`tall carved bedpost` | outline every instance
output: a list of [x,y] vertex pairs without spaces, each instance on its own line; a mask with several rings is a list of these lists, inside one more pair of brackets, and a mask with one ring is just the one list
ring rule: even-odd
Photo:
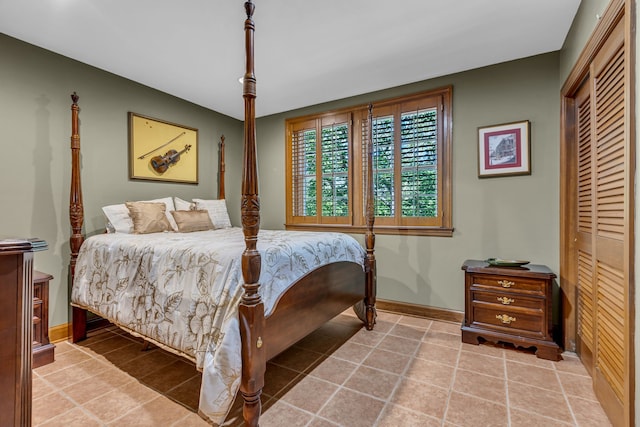
[[244,147],[241,210],[242,224],[246,247],[242,257],[242,269],[244,281],[244,293],[239,308],[239,319],[242,342],[242,376],[240,390],[244,400],[243,417],[247,426],[257,426],[261,410],[260,398],[264,384],[264,376],[266,368],[266,355],[262,340],[265,325],[264,305],[258,292],[260,287],[259,280],[261,265],[261,257],[256,247],[260,222],[256,152],[255,110],[256,82],[254,71],[254,34],[255,28],[253,20],[254,5],[250,0],[244,3],[247,18],[244,26],[245,32],[246,70],[243,81],[243,94],[245,109],[244,134]]
[[377,287],[376,278],[376,262],[374,250],[375,244],[375,235],[373,230],[375,217],[373,181],[373,123],[372,104],[369,104],[368,117],[367,152],[367,165],[366,188],[366,224],[367,228],[365,236],[366,257],[365,261],[366,281],[365,300],[366,328],[371,331],[375,325],[376,312],[375,307]]
[[225,139],[224,135],[221,135],[219,146],[219,166],[218,170],[219,175],[218,188],[218,199],[225,199]]
[[[80,147],[79,124],[78,116],[79,108],[77,104],[79,97],[75,92],[70,96],[73,102],[71,107],[72,113],[72,127],[71,142],[72,162],[70,194],[69,215],[72,232],[70,239],[70,283],[73,284],[76,262],[80,248],[84,240],[84,236],[82,230],[84,217],[80,168]],[[86,337],[86,311],[73,306],[72,312],[73,341],[76,342]]]

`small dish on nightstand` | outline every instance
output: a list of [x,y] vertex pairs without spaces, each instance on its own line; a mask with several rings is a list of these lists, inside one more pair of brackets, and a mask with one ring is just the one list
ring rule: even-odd
[[489,258],[485,261],[490,264],[489,265],[493,266],[502,267],[520,267],[524,265],[529,264],[529,261],[521,260],[511,260],[496,258]]

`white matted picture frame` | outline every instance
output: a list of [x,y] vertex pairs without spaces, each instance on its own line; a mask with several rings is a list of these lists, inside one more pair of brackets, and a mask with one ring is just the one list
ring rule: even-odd
[[479,178],[521,175],[531,175],[530,142],[530,122],[526,120],[518,122],[509,123],[478,128],[478,174]]

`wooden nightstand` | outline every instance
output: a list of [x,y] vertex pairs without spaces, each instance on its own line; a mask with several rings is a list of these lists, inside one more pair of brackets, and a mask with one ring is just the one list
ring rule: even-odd
[[48,333],[48,310],[49,288],[49,282],[54,276],[34,270],[33,275],[33,360],[32,367],[35,368],[45,365],[54,361],[54,353],[55,345],[50,343]]
[[553,341],[552,328],[552,282],[556,276],[547,266],[528,264],[523,267],[492,267],[486,261],[466,260],[461,268],[465,271],[465,319],[462,328],[462,342],[478,345],[480,338],[494,342],[505,342],[524,347],[536,347],[536,357],[557,361],[561,359],[559,346]]

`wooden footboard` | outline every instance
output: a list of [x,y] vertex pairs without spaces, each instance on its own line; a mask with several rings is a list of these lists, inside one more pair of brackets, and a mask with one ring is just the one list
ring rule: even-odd
[[366,282],[362,267],[356,263],[346,262],[340,262],[323,266],[309,273],[294,284],[279,298],[271,314],[267,317],[263,340],[266,348],[266,357],[268,361],[334,317],[363,299]]

